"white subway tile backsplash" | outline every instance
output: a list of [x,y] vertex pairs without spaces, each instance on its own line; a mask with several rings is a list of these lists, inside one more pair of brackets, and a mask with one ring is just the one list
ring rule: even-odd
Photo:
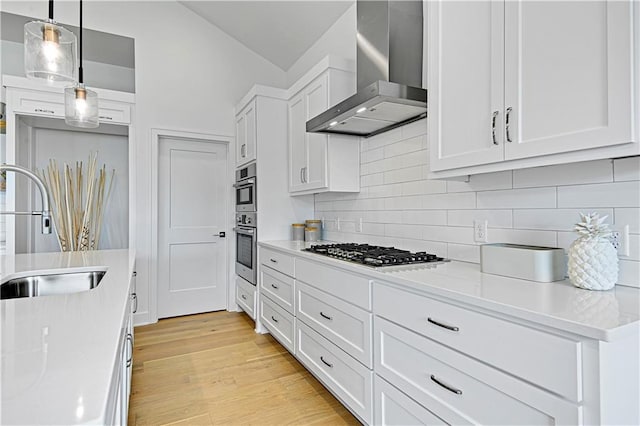
[[572,209],[533,209],[529,210],[513,210],[513,227],[519,229],[540,229],[547,230],[572,231],[576,223],[580,221],[580,213],[595,212],[599,213],[601,217],[608,216],[606,223],[611,224],[613,221],[613,209],[592,209],[588,210]]
[[419,120],[401,127],[402,131],[402,135],[403,139],[409,139],[416,136],[422,135],[426,136],[427,128],[426,118]]
[[487,220],[489,228],[512,228],[512,210],[448,210],[447,219],[447,224],[450,226],[463,226],[472,227],[475,220],[482,221]]
[[585,208],[602,207],[640,207],[640,181],[633,181],[629,182],[621,182],[602,184],[583,185],[558,187],[558,207],[562,208],[573,207]]
[[477,207],[487,209],[518,208],[556,208],[556,188],[552,187],[550,188],[542,188],[520,189],[492,191],[477,192]]
[[556,232],[552,231],[530,230],[502,229],[489,229],[487,235],[488,239],[490,243],[506,243],[534,245],[549,247],[557,247]]
[[447,192],[454,192],[481,191],[485,190],[512,189],[512,171],[502,171],[504,172],[499,172],[475,175],[469,176],[469,182],[455,181],[447,181]]
[[474,209],[476,206],[476,193],[454,193],[452,194],[440,194],[426,195],[422,196],[423,200],[423,209]]
[[480,246],[474,245],[469,245],[457,244],[450,243],[448,246],[448,253],[447,257],[453,260],[476,263],[480,263]]
[[[361,193],[330,193],[315,195],[316,216],[325,218],[325,238],[336,241],[351,241],[398,247],[414,251],[425,251],[456,260],[480,263],[479,244],[473,240],[473,220],[488,220],[488,242],[502,242],[568,248],[578,235],[571,230],[582,212],[597,211],[602,215],[610,215],[608,222],[630,226],[630,256],[620,259],[620,284],[639,287],[640,277],[640,157],[585,162],[470,176],[469,182],[432,180],[427,179],[429,168],[426,119],[361,141]],[[357,232],[361,219],[363,232]],[[337,218],[341,226],[337,230]]]
[[513,187],[517,188],[569,185],[608,182],[613,182],[612,160],[602,160],[556,165],[516,170],[513,171]]
[[384,172],[383,183],[387,184],[392,183],[404,182],[418,180],[422,178],[422,171],[420,166],[415,166],[417,167],[412,167]]
[[447,185],[446,181],[430,180],[420,180],[418,181],[407,182],[401,184],[401,191],[402,195],[416,195],[423,194],[446,193]]
[[409,210],[402,212],[401,221],[403,223],[413,224],[432,225],[440,225],[445,226],[447,223],[447,210]]
[[619,260],[619,272],[618,283],[627,286],[636,287],[640,288],[640,262],[628,260]]
[[637,157],[632,157],[616,159],[614,161],[614,181],[636,181],[640,180],[640,156],[635,156]]
[[614,208],[614,214],[615,218],[614,223],[618,225],[629,225],[629,229],[630,233],[640,234],[640,208]]
[[424,148],[423,143],[423,136],[417,136],[412,138],[393,143],[385,146],[384,149],[384,154],[385,158],[388,158],[420,150]]

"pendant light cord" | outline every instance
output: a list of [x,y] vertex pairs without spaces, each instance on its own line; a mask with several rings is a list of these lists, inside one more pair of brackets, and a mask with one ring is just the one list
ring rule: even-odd
[[[79,31],[79,73],[78,75],[79,79],[79,83],[83,83],[83,25],[83,1],[79,0],[80,7],[80,11],[79,24],[80,24]],[[53,0],[50,2],[53,3]]]
[[54,0],[49,0],[49,19],[52,20],[54,19]]

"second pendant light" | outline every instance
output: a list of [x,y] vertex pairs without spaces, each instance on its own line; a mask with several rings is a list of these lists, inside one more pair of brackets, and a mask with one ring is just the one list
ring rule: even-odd
[[99,126],[98,113],[98,97],[96,92],[86,88],[84,83],[83,68],[83,2],[80,0],[79,53],[79,59],[78,82],[75,86],[69,87],[65,89],[65,122],[70,125],[75,127],[90,128],[95,128]]

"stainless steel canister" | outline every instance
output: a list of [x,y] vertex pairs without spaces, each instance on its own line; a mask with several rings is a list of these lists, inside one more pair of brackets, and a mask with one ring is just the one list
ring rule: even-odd
[[305,239],[305,224],[301,224],[295,223],[293,224],[292,225],[292,241],[304,241]]
[[305,221],[305,224],[307,228],[316,228],[318,231],[318,240],[322,240],[322,221],[320,220],[314,219],[310,219]]
[[308,242],[315,242],[320,240],[320,232],[319,228],[310,227],[306,227],[305,230],[305,241]]

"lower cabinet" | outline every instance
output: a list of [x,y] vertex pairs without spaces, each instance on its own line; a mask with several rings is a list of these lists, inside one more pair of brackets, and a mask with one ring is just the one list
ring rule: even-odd
[[299,360],[317,377],[355,414],[366,424],[370,424],[372,416],[372,388],[373,372],[364,366],[302,322],[298,321],[296,325],[296,354]]
[[295,317],[290,313],[286,311],[268,298],[263,295],[260,298],[260,319],[263,325],[270,331],[271,335],[279,341],[290,353],[295,353]]
[[374,424],[384,426],[388,425],[393,426],[446,425],[447,423],[397,389],[379,376],[375,374],[374,385]]
[[239,306],[243,310],[254,320],[256,319],[256,286],[253,285],[240,277],[236,277],[236,301]]

